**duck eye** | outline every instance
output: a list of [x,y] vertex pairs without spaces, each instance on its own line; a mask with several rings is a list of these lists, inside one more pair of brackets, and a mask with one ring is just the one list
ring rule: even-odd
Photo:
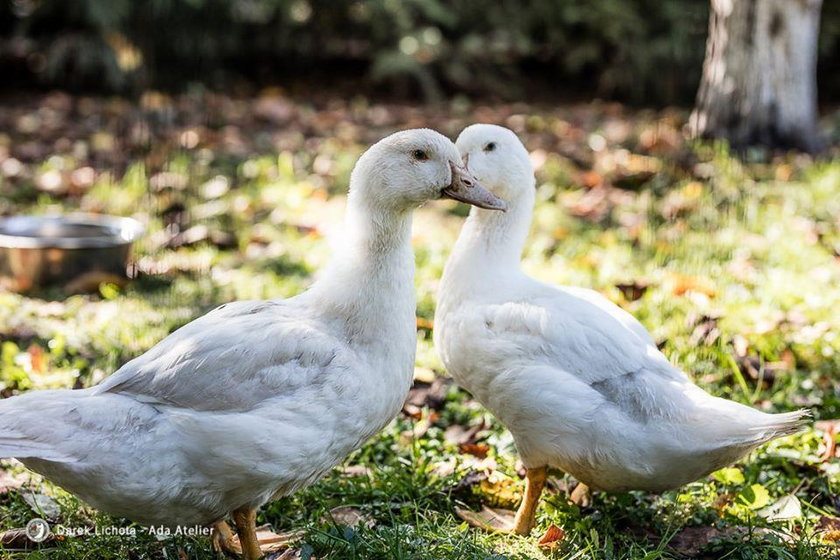
[[430,158],[429,157],[428,153],[424,150],[418,149],[413,151],[412,156],[415,160],[420,161],[426,161]]
[[484,151],[486,152],[490,152],[494,151],[496,147],[496,143],[494,142],[490,142],[484,147]]

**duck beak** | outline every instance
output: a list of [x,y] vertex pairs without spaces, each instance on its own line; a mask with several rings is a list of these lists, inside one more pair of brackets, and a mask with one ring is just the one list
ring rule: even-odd
[[450,162],[452,173],[451,183],[442,192],[442,197],[452,199],[482,208],[486,209],[506,211],[507,207],[505,202],[479,183],[475,177],[464,167]]

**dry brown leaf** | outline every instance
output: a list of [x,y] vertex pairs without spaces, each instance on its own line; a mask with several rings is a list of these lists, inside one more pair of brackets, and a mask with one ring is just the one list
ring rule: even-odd
[[450,378],[436,377],[431,384],[418,381],[416,381],[410,391],[403,410],[406,414],[419,419],[422,407],[427,406],[432,409],[439,410],[444,406],[447,393],[452,382]]
[[368,528],[373,528],[376,523],[371,515],[356,508],[349,506],[338,506],[330,510],[327,515],[323,516],[321,520],[323,524],[335,523],[337,525],[347,526],[355,529],[361,526]]
[[780,165],[776,167],[775,172],[775,178],[780,181],[789,181],[793,176],[794,172],[794,168],[789,164],[785,163]]
[[477,435],[485,426],[483,422],[469,426],[464,426],[460,424],[453,424],[447,427],[444,433],[444,437],[445,441],[458,445],[469,443],[475,443],[477,440]]
[[494,505],[505,507],[515,507],[520,501],[521,497],[517,483],[511,478],[504,475],[498,471],[490,473],[487,479],[481,481],[479,486],[482,493],[488,501]]
[[717,317],[704,317],[704,320],[697,325],[693,331],[689,339],[690,344],[694,346],[700,345],[711,346],[715,344],[720,337],[721,332],[718,326]]
[[22,494],[23,499],[34,513],[38,516],[51,521],[59,518],[61,514],[61,508],[54,498],[45,494],[27,491]]
[[28,351],[32,372],[37,374],[41,374],[46,372],[48,368],[47,365],[47,355],[39,344],[33,344],[29,346]]
[[822,538],[826,541],[840,544],[840,518],[828,516],[821,516],[816,526],[817,532],[821,533]]
[[615,284],[616,288],[620,291],[625,300],[630,301],[636,301],[644,295],[650,286],[647,282],[641,281],[637,281],[630,283]]
[[431,330],[434,328],[434,324],[433,320],[428,319],[420,317],[416,317],[416,324],[417,328],[422,329]]
[[823,462],[827,461],[833,458],[837,455],[838,448],[836,440],[836,435],[838,431],[838,427],[837,424],[828,424],[824,429],[824,433],[821,447],[823,452],[819,455]]
[[[274,553],[289,548],[290,544],[301,539],[306,534],[305,531],[291,531],[280,533],[276,533],[272,531],[270,525],[264,525],[257,528],[256,536],[260,546],[261,551],[265,554]],[[241,545],[239,541],[238,535],[234,533],[229,544],[234,551],[241,553]]]
[[793,352],[790,348],[786,348],[782,353],[780,357],[779,363],[784,364],[784,369],[788,371],[793,371],[796,367],[796,360],[795,356]]
[[413,377],[414,381],[417,381],[430,384],[434,382],[436,375],[434,371],[430,368],[418,366],[415,366]]
[[670,275],[671,291],[674,295],[682,296],[689,292],[696,292],[701,293],[709,297],[713,297],[717,294],[710,280],[676,273]]
[[696,556],[714,540],[737,533],[738,531],[733,528],[719,529],[709,526],[696,526],[692,527],[686,527],[674,536],[667,545],[677,552],[686,556],[692,557]]
[[459,445],[459,449],[460,453],[467,454],[477,457],[480,459],[486,458],[489,450],[489,446],[485,444],[465,443]]
[[373,471],[369,468],[365,466],[361,465],[350,465],[343,468],[342,474],[349,477],[364,477],[373,478]]
[[826,420],[820,420],[815,422],[814,425],[816,428],[821,430],[826,431],[830,429],[834,429],[836,431],[840,431],[840,419],[830,419]]
[[66,284],[64,288],[65,293],[69,294],[88,293],[94,293],[98,291],[101,284],[113,284],[121,288],[127,284],[127,279],[109,272],[97,271],[91,271],[75,278]]
[[482,471],[471,469],[458,481],[458,483],[448,488],[447,492],[451,494],[457,494],[471,492],[472,488],[477,485],[483,480],[487,480],[488,474],[486,471]]
[[592,187],[576,200],[566,205],[569,212],[578,217],[592,221],[597,222],[604,218],[610,207],[610,202],[608,198],[608,189],[604,187]]
[[43,541],[36,543],[27,536],[25,528],[16,528],[0,533],[0,549],[22,549],[24,550],[53,545],[56,541],[55,535],[51,534]]
[[13,474],[4,469],[0,468],[0,496],[6,493],[10,490],[22,487],[29,477],[26,475],[21,473],[17,474]]
[[[296,560],[301,558],[301,550],[290,548],[281,552],[275,553],[265,557],[268,560]],[[310,560],[317,560],[317,558],[313,556],[310,556]]]
[[492,509],[486,506],[482,506],[482,509],[478,512],[457,507],[454,509],[457,515],[471,526],[492,532],[502,532],[509,531],[513,525],[515,516],[515,512],[510,510],[496,509]]
[[723,493],[718,495],[715,499],[713,503],[713,507],[718,511],[721,516],[723,516],[727,507],[732,501],[736,495],[733,493]]
[[586,171],[581,174],[581,182],[585,187],[590,188],[594,188],[603,185],[604,180],[603,176],[598,173],[594,171]]
[[560,545],[565,535],[565,531],[552,523],[538,542],[538,547],[545,549],[553,550]]

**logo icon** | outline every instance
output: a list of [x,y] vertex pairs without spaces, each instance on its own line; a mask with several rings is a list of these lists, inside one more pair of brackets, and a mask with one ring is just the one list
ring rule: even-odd
[[37,543],[43,542],[45,540],[49,537],[51,532],[48,522],[40,518],[32,518],[27,524],[25,528],[25,533],[30,540]]

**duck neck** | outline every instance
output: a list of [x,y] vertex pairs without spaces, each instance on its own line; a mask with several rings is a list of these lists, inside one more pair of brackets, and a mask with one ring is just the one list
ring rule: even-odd
[[327,316],[345,321],[347,338],[353,343],[364,345],[396,345],[395,336],[403,335],[413,346],[415,338],[415,320],[416,306],[414,286],[414,257],[411,245],[411,212],[391,210],[375,206],[351,195],[348,199],[345,230],[334,257],[312,289],[314,295]]
[[531,189],[520,193],[517,197],[508,201],[508,211],[503,212],[473,208],[459,236],[446,268],[446,276],[454,274],[457,278],[472,277],[482,284],[520,272],[520,261],[524,246],[530,227],[535,195]]

